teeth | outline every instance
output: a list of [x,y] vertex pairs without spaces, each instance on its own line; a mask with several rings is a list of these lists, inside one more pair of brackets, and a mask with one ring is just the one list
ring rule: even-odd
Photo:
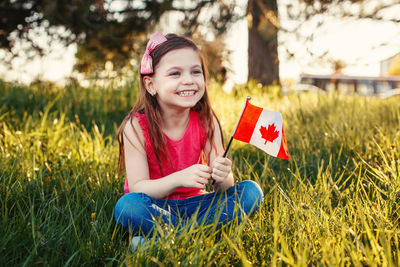
[[195,93],[195,91],[182,91],[177,94],[180,96],[188,96],[196,94]]

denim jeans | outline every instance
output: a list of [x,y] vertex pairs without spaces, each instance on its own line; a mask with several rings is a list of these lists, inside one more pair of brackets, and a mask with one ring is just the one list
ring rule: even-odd
[[143,193],[130,193],[126,194],[119,199],[115,207],[115,220],[124,227],[129,227],[137,234],[142,233],[146,235],[152,231],[157,219],[161,218],[163,222],[174,226],[180,228],[191,220],[192,215],[196,215],[196,221],[198,225],[209,225],[217,221],[217,226],[223,225],[236,219],[239,223],[247,216],[259,208],[263,202],[263,193],[259,185],[255,181],[247,180],[238,183],[223,193],[209,193],[197,196],[179,200],[156,200],[149,196]]

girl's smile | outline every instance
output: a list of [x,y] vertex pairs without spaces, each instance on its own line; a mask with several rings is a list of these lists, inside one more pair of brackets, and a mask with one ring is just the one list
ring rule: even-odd
[[182,97],[192,96],[199,90],[181,90],[183,91],[179,91],[177,94]]

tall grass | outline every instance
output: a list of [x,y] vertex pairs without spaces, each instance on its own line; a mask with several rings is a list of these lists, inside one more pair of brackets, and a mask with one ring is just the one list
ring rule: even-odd
[[129,250],[130,233],[114,223],[113,207],[122,193],[123,176],[116,175],[116,166],[118,154],[114,131],[133,104],[137,94],[136,82],[124,87],[93,87],[86,89],[73,84],[60,88],[44,84],[37,84],[29,87],[0,82],[0,265],[169,265],[292,265],[296,266],[313,265],[331,266],[400,265],[399,239],[400,157],[400,105],[397,99],[378,99],[355,96],[306,94],[279,96],[273,87],[268,93],[261,93],[252,83],[235,94],[225,94],[215,83],[209,88],[213,106],[221,121],[226,139],[231,135],[248,94],[252,95],[252,103],[273,110],[282,112],[291,160],[286,161],[273,158],[250,146],[234,141],[229,156],[233,161],[236,181],[251,179],[259,182],[265,194],[264,203],[260,211],[246,222],[219,230],[187,226],[179,236],[175,230],[160,224],[157,242],[154,236],[149,243],[135,252]]

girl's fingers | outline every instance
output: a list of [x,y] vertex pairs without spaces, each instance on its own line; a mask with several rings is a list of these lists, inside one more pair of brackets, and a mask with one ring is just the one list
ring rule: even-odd
[[219,176],[215,175],[216,176],[212,176],[213,180],[218,183],[219,182],[221,182],[225,179]]
[[210,167],[206,165],[198,164],[198,170],[202,172],[211,173],[211,169]]
[[211,176],[211,173],[202,171],[201,170],[198,174],[198,176],[202,178],[207,178],[208,180]]
[[231,166],[232,164],[231,160],[225,157],[219,157],[215,159],[215,163],[219,163],[226,166]]
[[[217,173],[215,172],[220,173],[226,173],[226,175],[229,174],[230,170],[231,172],[231,168],[227,166],[219,165],[220,166],[215,166],[212,171],[212,174]],[[223,176],[223,174],[220,174],[220,176]]]
[[205,189],[206,187],[206,185],[201,183],[196,183],[198,182],[194,183],[195,184],[191,187],[202,189]]
[[202,184],[206,185],[210,182],[208,181],[210,180],[202,178],[198,178],[197,182]]
[[218,161],[214,162],[214,163],[213,172],[214,170],[214,169],[218,169],[223,171],[230,172],[231,168],[232,165],[230,161],[228,160],[227,162],[223,161],[225,162],[220,162]]
[[227,175],[223,175],[226,173],[222,171],[215,168],[213,170],[212,176],[213,178],[218,177],[223,177]]

